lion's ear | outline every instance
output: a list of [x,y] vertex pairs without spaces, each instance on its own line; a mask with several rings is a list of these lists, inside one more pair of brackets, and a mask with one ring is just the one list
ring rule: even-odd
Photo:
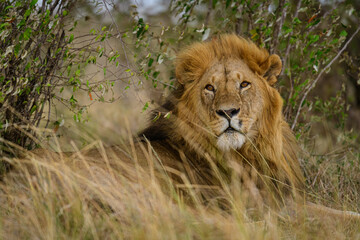
[[175,69],[175,73],[177,81],[182,85],[183,85],[189,81],[189,76],[191,72],[190,68],[189,70],[188,68],[186,60],[181,60],[183,61],[177,60],[176,68]]
[[183,85],[187,83],[195,81],[199,79],[207,68],[212,60],[214,59],[214,52],[208,49],[208,45],[201,43],[197,43],[192,45],[188,48],[178,54],[176,61],[175,74],[178,82]]
[[196,57],[189,54],[187,56],[186,53],[181,55],[178,57],[176,62],[175,73],[177,80],[181,85],[185,85],[185,84],[193,81],[196,79],[198,79],[201,74],[202,69],[203,67],[200,60]]
[[266,61],[260,65],[260,69],[261,68],[263,72],[262,73],[263,77],[267,80],[270,85],[272,85],[276,83],[277,79],[276,77],[281,73],[282,68],[282,64],[281,60],[279,56],[275,54],[271,54]]

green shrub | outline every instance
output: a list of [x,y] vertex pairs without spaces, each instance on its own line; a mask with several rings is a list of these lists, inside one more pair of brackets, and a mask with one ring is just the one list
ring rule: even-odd
[[[73,40],[73,35],[68,36],[65,29],[68,24],[66,22],[69,9],[73,6],[75,1],[43,1],[41,7],[36,0],[30,1],[1,1],[0,6],[1,23],[0,30],[1,35],[0,48],[0,84],[1,88],[0,95],[0,127],[3,150],[9,151],[7,141],[29,148],[33,146],[34,142],[29,136],[34,135],[33,127],[38,127],[46,110],[49,114],[54,96],[54,91],[59,84],[63,84],[64,80],[62,74],[58,74],[63,68],[68,66],[67,59],[72,57],[69,45]],[[50,123],[48,118],[45,128]]]

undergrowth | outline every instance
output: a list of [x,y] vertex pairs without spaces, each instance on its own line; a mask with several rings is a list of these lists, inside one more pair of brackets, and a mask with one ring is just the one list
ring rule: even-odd
[[[13,167],[0,184],[1,194],[1,238],[6,239],[82,239],[283,239],[356,239],[360,237],[359,233],[360,221],[349,218],[344,218],[303,211],[301,203],[298,210],[279,209],[275,210],[266,210],[261,218],[251,218],[251,209],[245,209],[243,202],[250,200],[240,194],[236,184],[230,184],[222,197],[229,202],[231,207],[225,210],[220,206],[203,204],[197,200],[196,186],[188,185],[184,187],[190,192],[191,204],[177,191],[178,187],[173,183],[165,173],[154,174],[154,170],[159,162],[155,155],[151,153],[151,148],[138,150],[138,154],[144,154],[148,163],[146,167],[137,164],[137,157],[127,145],[110,148],[105,147],[102,141],[94,141],[78,152],[61,154],[42,150],[24,153],[26,157],[19,159],[12,158],[6,159]],[[311,151],[302,159],[304,173],[306,177],[308,198],[315,202],[341,210],[359,211],[359,151],[354,147],[343,145],[342,149],[335,149],[327,154],[317,155]],[[79,150],[74,142],[70,142],[75,152]],[[55,144],[57,152],[61,150],[61,146]]]

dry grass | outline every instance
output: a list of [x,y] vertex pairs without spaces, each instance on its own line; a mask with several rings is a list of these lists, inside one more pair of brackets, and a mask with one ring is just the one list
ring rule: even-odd
[[[232,206],[227,210],[215,205],[209,206],[199,202],[195,186],[186,186],[191,200],[189,204],[165,174],[155,177],[154,170],[157,160],[148,155],[148,167],[137,165],[133,153],[130,157],[134,162],[123,161],[124,154],[106,149],[100,141],[95,141],[86,147],[87,153],[59,154],[28,152],[26,158],[18,159],[6,159],[15,167],[6,176],[0,184],[1,221],[0,228],[2,239],[326,239],[360,239],[360,220],[346,219],[323,215],[321,213],[313,214],[302,211],[289,213],[285,210],[266,210],[261,217],[254,219],[242,203],[246,201],[237,188],[239,184],[230,184],[222,197]],[[304,170],[308,178],[308,190],[317,202],[340,209],[359,210],[359,164],[356,152],[348,150],[339,157],[338,155],[307,156]],[[125,144],[122,148],[129,152]],[[347,166],[356,160],[355,165]],[[326,161],[318,162],[325,157]],[[138,151],[148,151],[146,148]]]

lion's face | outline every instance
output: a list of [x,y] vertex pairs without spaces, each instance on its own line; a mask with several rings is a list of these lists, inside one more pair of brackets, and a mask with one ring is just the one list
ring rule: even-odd
[[258,75],[251,71],[247,65],[242,60],[236,59],[228,59],[230,60],[216,61],[207,69],[196,86],[200,92],[201,98],[201,104],[199,113],[202,121],[213,134],[212,135],[216,138],[216,142],[219,149],[226,151],[232,149],[240,149],[245,142],[256,132],[256,122],[263,110],[264,100],[264,93],[265,81]]
[[207,151],[215,145],[219,150],[226,151],[233,149],[239,150],[247,142],[258,139],[259,134],[264,136],[276,133],[274,129],[278,128],[282,117],[282,98],[276,89],[272,87],[275,83],[281,71],[282,64],[279,56],[275,54],[270,55],[265,49],[259,48],[251,42],[233,35],[224,35],[209,42],[197,43],[189,47],[178,55],[176,65],[176,77],[180,87],[178,93],[177,113],[179,133],[189,145],[202,151]]

